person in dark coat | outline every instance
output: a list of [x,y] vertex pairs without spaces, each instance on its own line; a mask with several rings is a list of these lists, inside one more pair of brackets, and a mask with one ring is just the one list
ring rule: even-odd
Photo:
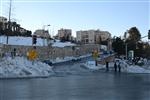
[[114,65],[115,73],[117,70],[117,65],[115,61]]
[[106,71],[109,71],[109,63],[110,62],[106,61]]
[[119,62],[118,67],[120,73],[121,71],[121,66]]

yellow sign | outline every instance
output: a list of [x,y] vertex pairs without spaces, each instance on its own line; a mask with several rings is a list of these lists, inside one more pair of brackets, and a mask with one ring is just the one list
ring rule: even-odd
[[37,52],[35,50],[31,50],[30,52],[29,50],[27,57],[28,55],[29,60],[35,60],[37,57]]
[[94,50],[93,54],[92,54],[94,59],[96,60],[98,58],[99,54],[97,50]]

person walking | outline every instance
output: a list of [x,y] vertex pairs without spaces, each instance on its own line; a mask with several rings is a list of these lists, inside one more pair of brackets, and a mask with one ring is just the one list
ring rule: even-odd
[[106,71],[109,71],[109,63],[110,62],[106,61]]
[[121,72],[121,67],[120,63],[121,65],[120,61],[118,65],[119,72]]
[[117,65],[115,60],[114,67],[116,73],[117,71]]

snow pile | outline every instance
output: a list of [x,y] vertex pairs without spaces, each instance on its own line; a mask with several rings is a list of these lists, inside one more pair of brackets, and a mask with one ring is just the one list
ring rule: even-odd
[[75,58],[73,57],[66,57],[62,58],[58,57],[55,59],[50,61],[53,63],[60,63],[70,61]]
[[[13,36],[9,36],[9,39],[8,44],[13,45],[22,45],[31,46],[32,44],[32,37],[25,37]],[[5,44],[6,44],[7,37],[5,36],[0,36],[0,43]],[[36,45],[39,46],[43,46],[43,39],[39,38],[37,38],[37,42]]]
[[128,66],[124,71],[123,69],[124,72],[133,73],[150,73],[150,70],[145,69],[139,66],[135,65],[134,66],[132,65],[133,66]]
[[83,55],[78,57],[68,56],[67,56],[63,58],[57,57],[56,59],[50,60],[53,64],[57,63],[61,63],[70,61],[75,60],[79,60],[84,58],[89,57],[92,55],[90,54],[86,54],[88,55]]
[[10,57],[5,58],[7,57],[3,58],[0,61],[0,78],[10,78],[25,77],[46,77],[52,75],[50,74],[54,74],[53,73],[51,66],[48,65],[40,62],[36,61],[33,63],[25,58],[23,57],[16,57],[13,59]]
[[105,65],[98,64],[97,67],[95,61],[87,61],[87,62],[81,65],[81,66],[91,70],[98,70],[106,68],[105,67]]
[[[115,63],[118,65],[120,64],[121,68],[121,72],[130,73],[150,73],[150,64],[149,66],[145,65],[144,66],[130,65],[127,63],[126,62],[128,61],[125,60],[115,59],[119,61]],[[91,70],[102,70],[102,69],[106,70],[106,65],[104,65],[98,64],[96,67],[95,62],[95,61],[88,61],[85,63],[80,65],[83,67]],[[114,62],[110,62],[109,65],[109,67],[110,71],[114,71]],[[117,69],[118,71],[118,66]]]
[[150,73],[150,71],[147,66],[143,66],[133,65],[128,65],[126,62],[128,61],[124,60],[119,60],[120,66],[121,66],[121,70],[122,72],[133,73]]
[[77,45],[70,42],[60,42],[59,40],[55,40],[57,41],[53,43],[52,46],[55,47],[59,47],[72,46],[73,46]]

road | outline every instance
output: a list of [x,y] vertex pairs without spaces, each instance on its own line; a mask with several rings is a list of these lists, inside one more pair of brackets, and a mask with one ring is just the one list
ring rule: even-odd
[[55,66],[54,70],[56,74],[55,75],[48,78],[44,78],[24,79],[6,79],[0,80],[0,100],[150,100],[150,74],[134,74],[120,73],[116,73],[112,71],[110,72],[106,72],[103,70],[94,72],[86,69],[81,68],[79,65],[80,62],[74,63],[70,62],[70,63],[58,65]]

